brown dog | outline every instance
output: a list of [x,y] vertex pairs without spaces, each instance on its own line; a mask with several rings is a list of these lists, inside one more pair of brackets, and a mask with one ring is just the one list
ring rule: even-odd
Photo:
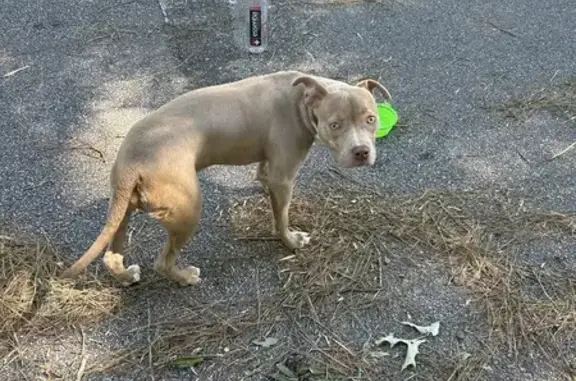
[[315,140],[328,145],[339,165],[343,167],[373,165],[376,157],[375,134],[379,122],[373,90],[377,89],[390,100],[390,93],[375,80],[365,80],[355,85],[292,71],[252,77],[231,83],[194,90],[178,97],[137,122],[128,133],[120,148],[111,173],[111,197],[105,226],[96,240],[85,254],[62,275],[69,278],[82,271],[108,246],[104,256],[104,263],[111,273],[125,286],[140,280],[140,269],[137,264],[124,268],[122,251],[130,213],[139,208],[156,219],[168,231],[168,242],[155,263],[155,269],[180,285],[198,284],[200,270],[192,266],[180,269],[175,266],[177,254],[195,231],[201,212],[201,195],[196,172],[215,164],[242,165],[259,162],[257,177],[269,190],[273,212],[276,233],[290,249],[301,248],[310,241],[308,233],[289,230],[288,213],[295,176]]

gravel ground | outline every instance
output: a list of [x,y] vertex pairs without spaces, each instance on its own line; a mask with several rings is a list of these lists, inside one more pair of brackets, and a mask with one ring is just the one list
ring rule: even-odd
[[[0,79],[0,229],[47,237],[71,260],[88,247],[102,226],[108,195],[107,175],[124,132],[142,115],[188,89],[237,79],[254,74],[289,68],[349,80],[368,76],[378,79],[390,90],[401,119],[399,127],[380,144],[375,168],[345,172],[353,179],[378,187],[385,194],[396,195],[433,188],[470,189],[493,187],[508,189],[538,205],[559,211],[572,211],[576,194],[575,155],[570,152],[553,161],[547,159],[576,140],[574,121],[542,110],[523,120],[508,119],[496,109],[510,98],[524,98],[576,76],[576,5],[573,0],[556,0],[544,6],[537,0],[496,0],[370,1],[336,5],[328,1],[272,1],[270,47],[263,55],[252,56],[235,47],[229,5],[223,0],[50,1],[46,2],[0,0],[0,77],[15,70],[22,70]],[[202,268],[205,282],[199,289],[166,289],[170,296],[153,300],[152,316],[159,316],[190,296],[205,301],[254,294],[254,288],[244,280],[258,266],[262,290],[275,285],[274,261],[253,255],[277,247],[259,243],[236,244],[219,222],[220,211],[226,210],[234,198],[256,193],[252,167],[212,167],[201,174],[205,203],[200,231],[181,257]],[[412,267],[399,260],[389,273],[405,272],[397,290],[398,300],[385,308],[389,315],[381,323],[378,316],[365,316],[374,331],[386,330],[385,325],[411,314],[414,319],[442,319],[453,334],[474,323],[463,308],[466,298],[448,286],[432,262]],[[146,310],[130,309],[91,333],[93,357],[122,345],[122,328],[146,318]],[[139,215],[132,223],[134,242],[129,261],[150,266],[164,238],[158,228]],[[39,361],[66,364],[81,350],[77,338],[63,338],[57,342],[33,338],[27,345],[45,354],[31,361],[31,379]],[[560,242],[539,242],[525,251],[534,262],[553,256],[574,269],[574,241],[571,236]],[[562,377],[534,360],[529,369],[493,364],[497,372],[486,379],[550,380]],[[315,146],[301,172],[297,187],[304,193],[311,190],[309,184],[334,164],[326,149]],[[225,371],[211,368],[201,375],[203,380],[241,379]],[[195,379],[188,371],[156,375],[156,380]],[[95,376],[91,380],[133,380],[135,376]],[[144,294],[135,305],[146,306]]]

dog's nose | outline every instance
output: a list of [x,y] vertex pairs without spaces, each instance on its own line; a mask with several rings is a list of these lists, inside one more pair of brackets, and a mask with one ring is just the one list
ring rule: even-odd
[[369,147],[365,145],[361,145],[356,147],[352,149],[352,155],[353,153],[355,159],[359,162],[363,162],[367,161],[370,152]]

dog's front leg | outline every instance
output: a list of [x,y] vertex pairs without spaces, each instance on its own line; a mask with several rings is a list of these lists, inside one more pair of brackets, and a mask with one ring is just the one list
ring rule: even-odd
[[289,219],[288,212],[292,196],[293,184],[293,179],[279,179],[273,175],[268,178],[268,184],[273,212],[274,218],[275,232],[282,240],[285,245],[292,250],[300,248],[309,243],[310,239],[309,233],[289,230]]

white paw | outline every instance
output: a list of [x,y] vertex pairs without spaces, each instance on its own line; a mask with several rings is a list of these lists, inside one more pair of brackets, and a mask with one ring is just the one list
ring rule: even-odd
[[181,270],[184,276],[184,278],[180,283],[182,286],[199,284],[201,282],[201,278],[199,277],[200,273],[200,269],[196,267],[192,266],[187,266],[185,269]]
[[201,276],[200,275],[200,269],[196,267],[192,266],[188,266],[187,269],[193,274],[197,277]]
[[293,231],[288,233],[285,239],[285,244],[291,249],[299,249],[303,247],[308,244],[309,244],[310,240],[310,234],[306,232]]
[[140,281],[141,277],[141,270],[139,266],[140,265],[135,264],[134,265],[130,265],[126,270],[125,274],[127,279],[122,283],[124,286],[128,286],[132,284]]

